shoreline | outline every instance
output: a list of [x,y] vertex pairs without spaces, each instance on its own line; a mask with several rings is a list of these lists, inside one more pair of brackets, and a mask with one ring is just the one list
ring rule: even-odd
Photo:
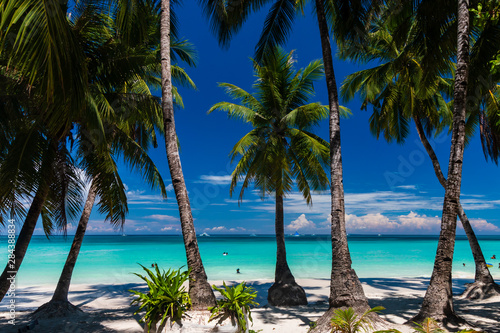
[[[76,284],[110,284],[142,282],[131,273],[142,272],[138,262],[149,268],[152,263],[157,263],[162,269],[186,266],[185,247],[181,238],[159,236],[106,236],[86,237],[73,273],[72,282]],[[426,278],[432,275],[437,241],[420,236],[410,238],[377,236],[354,239],[349,245],[353,266],[359,278]],[[268,237],[213,237],[204,237],[199,243],[200,251],[207,275],[210,280],[235,279],[244,279],[250,281],[274,278],[276,260],[275,255],[276,248],[275,239]],[[66,242],[62,238],[49,240],[39,237],[32,240],[24,262],[16,278],[19,288],[36,285],[55,286],[59,278],[71,244],[69,237]],[[287,241],[287,260],[296,279],[331,278],[331,241],[326,238],[294,237]],[[469,244],[466,240],[458,241],[455,247],[453,277],[458,278],[473,279],[475,274],[475,267]],[[497,252],[500,242],[496,240],[486,240],[480,244],[488,259]],[[500,280],[499,260],[486,259],[494,266],[490,270],[493,277]],[[0,250],[0,258],[7,258],[7,248],[3,246]],[[242,271],[239,275],[235,274],[237,267]],[[230,252],[224,257],[223,252]]]
[[[84,314],[61,320],[43,320],[31,331],[36,332],[70,332],[78,328],[85,332],[143,332],[138,322],[141,317],[132,315],[135,310],[129,305],[132,297],[128,289],[146,289],[146,284],[133,282],[116,284],[76,284],[71,286],[69,298],[72,303],[84,310]],[[290,308],[280,308],[267,305],[267,290],[272,284],[273,280],[263,279],[246,281],[257,290],[259,306],[251,311],[254,321],[253,330],[263,332],[307,332],[310,322],[318,319],[328,309],[329,279],[297,279],[298,283],[305,289],[310,305]],[[360,278],[371,307],[382,305],[387,309],[382,312],[381,317],[394,324],[393,328],[397,328],[405,333],[405,327],[400,326],[418,312],[430,278]],[[500,297],[477,302],[458,298],[469,279],[453,279],[453,286],[455,310],[467,320],[488,332],[496,333],[500,331],[496,324],[500,321],[500,313],[494,309],[500,308]],[[55,286],[46,285],[42,286],[32,286],[18,287],[16,298],[16,313],[18,322],[13,326],[7,323],[6,299],[0,303],[1,313],[0,331],[5,332],[13,332],[29,322],[28,314],[50,299]],[[244,280],[226,280],[227,284],[239,283]],[[221,285],[223,281],[210,281],[211,284]]]

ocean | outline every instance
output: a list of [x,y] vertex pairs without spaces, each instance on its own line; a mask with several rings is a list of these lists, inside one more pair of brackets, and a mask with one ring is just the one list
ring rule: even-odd
[[[85,239],[74,271],[72,283],[99,284],[115,284],[141,281],[133,273],[143,272],[139,264],[150,267],[156,262],[160,268],[178,268],[187,264],[181,236],[149,235],[123,235],[101,236],[87,235]],[[379,236],[349,235],[348,237],[353,266],[360,278],[419,277],[431,277],[438,239],[438,236]],[[198,237],[201,255],[209,280],[254,280],[274,278],[276,248],[274,235],[214,235],[207,237]],[[44,236],[34,236],[17,277],[17,286],[46,285],[56,285],[72,241],[72,237],[54,236],[48,239]],[[286,240],[288,264],[296,278],[329,278],[331,267],[331,248],[330,237],[326,235],[312,236],[287,236]],[[453,278],[474,278],[474,263],[467,239],[462,236],[457,236],[454,259]],[[488,259],[495,254],[500,259],[500,236],[480,236],[479,240],[487,262],[494,265],[490,270],[494,278],[500,279],[499,259]],[[7,237],[0,236],[0,263],[3,270],[7,260]],[[241,274],[235,274],[239,267]]]

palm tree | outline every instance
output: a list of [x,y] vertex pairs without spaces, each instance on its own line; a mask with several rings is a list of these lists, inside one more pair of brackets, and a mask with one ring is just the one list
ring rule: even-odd
[[275,196],[276,205],[275,222],[277,249],[275,280],[268,293],[268,300],[271,305],[283,306],[306,305],[307,301],[304,290],[297,284],[287,263],[284,232],[284,198],[292,189],[295,180],[307,203],[312,204],[312,190],[324,190],[328,184],[328,178],[324,170],[328,164],[328,143],[311,132],[311,128],[328,115],[326,107],[318,103],[306,104],[314,92],[312,83],[323,75],[323,64],[319,61],[314,61],[305,68],[298,71],[294,71],[292,53],[287,54],[279,47],[275,52],[269,53],[260,64],[254,61],[254,68],[256,79],[254,86],[255,93],[251,94],[238,87],[228,83],[220,84],[232,98],[242,100],[242,105],[225,102],[215,104],[209,111],[219,110],[227,112],[230,118],[240,119],[252,125],[253,129],[242,138],[233,148],[230,155],[232,161],[240,157],[232,176],[230,191],[231,196],[239,181],[243,180],[239,198],[242,200],[245,189],[253,182],[263,198],[267,194]]
[[[90,132],[93,136],[104,138],[105,134],[98,115],[89,112],[85,105],[89,91],[85,56],[67,19],[68,1],[48,0],[43,2],[31,0],[10,0],[1,3],[2,19],[0,26],[0,38],[2,51],[9,63],[25,75],[28,82],[32,85],[35,80],[40,80],[36,86],[46,93],[39,108],[44,111],[38,120],[46,124],[48,134],[58,141],[67,137],[75,119],[88,121],[96,127]],[[180,184],[178,174],[183,174],[177,156],[173,156],[168,164],[175,170],[173,179],[174,189],[180,203],[181,219],[188,260],[188,265],[191,269],[190,287],[194,308],[204,308],[215,304],[215,297],[207,281],[196,241],[188,200],[185,185]],[[144,28],[152,26],[140,23],[140,18],[147,20],[151,16],[138,15],[137,11],[147,6],[158,5],[158,1],[141,0],[123,1],[86,0],[97,10],[117,10],[116,16],[118,28],[122,34],[124,40],[141,45],[141,38],[149,32]],[[162,11],[163,16],[167,15],[167,26],[162,25],[164,38],[162,45],[164,50],[169,50],[164,54],[160,53],[162,64],[170,63],[170,31],[175,35],[175,17],[170,21],[170,4],[166,2],[168,9]],[[115,210],[104,211],[115,219],[120,219],[122,215]],[[170,77],[167,92],[172,106],[171,96],[177,92],[172,89]],[[173,119],[173,113],[171,117],[165,117],[165,126],[172,129]],[[177,148],[167,144],[168,156],[174,155]],[[175,132],[166,131],[168,140],[174,143]],[[115,188],[114,195],[124,197],[124,193]],[[170,76],[170,66],[165,75]],[[45,201],[43,197],[36,203]],[[114,204],[124,201],[114,200]],[[112,187],[107,190],[113,192]]]
[[[366,22],[370,17],[370,12],[377,10],[378,2],[366,0],[345,0],[329,1],[315,0],[313,4],[319,28],[329,105],[331,196],[332,267],[329,302],[330,308],[319,320],[314,331],[319,331],[330,328],[330,321],[334,314],[334,309],[341,307],[353,307],[357,313],[362,314],[370,308],[360,282],[352,266],[347,240],[347,235],[345,225],[345,214],[342,165],[340,137],[340,111],[330,40],[330,30],[334,34],[336,41],[351,40],[359,40],[365,33]],[[295,15],[304,9],[306,1],[276,0],[273,4],[266,18],[265,25],[256,49],[256,59],[259,63],[265,54],[274,50],[276,45],[281,45],[285,43],[292,27]],[[252,10],[257,10],[269,2],[265,1],[231,2],[225,3],[202,0],[206,13],[211,20],[212,29],[217,32],[220,42],[224,45],[228,44],[233,34],[238,31]]]
[[[346,101],[354,98],[355,93],[359,92],[363,99],[363,108],[372,103],[374,110],[370,122],[371,131],[379,137],[382,132],[387,141],[395,140],[399,143],[403,143],[409,133],[409,123],[413,120],[422,143],[431,159],[435,173],[444,189],[447,183],[436,155],[427,138],[434,129],[440,131],[448,127],[451,111],[447,102],[451,88],[451,79],[436,77],[434,84],[423,88],[420,79],[424,76],[420,60],[405,52],[404,47],[411,43],[412,30],[410,25],[405,38],[393,38],[400,26],[387,24],[387,17],[383,17],[373,22],[371,32],[364,47],[364,53],[358,52],[356,45],[342,45],[339,53],[340,59],[354,59],[364,63],[375,59],[382,63],[378,66],[349,75],[345,80],[341,88],[341,93]],[[486,265],[485,259],[470,223],[460,203],[459,204],[459,216],[469,241],[475,262],[476,269],[475,282],[467,287],[464,296],[471,298],[483,298],[497,295],[500,288],[494,281]],[[480,117],[482,113],[478,110],[469,108],[468,112],[466,140],[475,132],[471,129],[480,124]],[[481,54],[484,47],[483,43],[474,42],[472,54]],[[483,32],[480,38],[491,41],[498,40],[499,34],[494,35]],[[471,77],[478,77],[482,74],[480,70],[475,70]],[[478,67],[479,60],[471,62],[472,69]],[[495,114],[497,108],[489,107],[489,115]],[[485,64],[484,56],[491,57],[492,54],[486,55],[482,54],[480,62]],[[487,131],[481,130],[481,137],[485,142],[484,135]],[[490,119],[488,128],[495,128]],[[450,62],[448,72],[454,72]],[[495,151],[494,147],[488,151]]]
[[[94,108],[82,114],[89,93],[85,57],[73,28],[66,18],[67,2],[9,0],[1,3],[2,19],[0,26],[0,45],[2,57],[2,74],[10,77],[16,88],[9,91],[14,93],[6,104],[10,118],[1,118],[4,124],[11,125],[16,122],[20,126],[13,127],[2,146],[2,155],[0,179],[4,185],[0,194],[1,211],[3,215],[24,216],[24,211],[20,206],[21,200],[33,200],[16,243],[16,261],[14,267],[6,267],[0,279],[0,299],[4,296],[10,285],[7,279],[10,271],[18,271],[23,259],[40,214],[45,232],[49,235],[55,222],[60,229],[67,224],[66,213],[75,213],[81,201],[81,182],[68,149],[75,120],[92,120],[94,133],[102,134],[102,128]],[[115,210],[111,218],[119,217],[121,212]]]
[[[448,178],[446,184],[440,235],[432,276],[419,314],[411,320],[421,322],[428,316],[444,323],[464,323],[463,319],[459,318],[454,311],[452,297],[452,283],[451,276],[453,255],[455,242],[456,222],[459,209],[463,153],[465,145],[466,121],[466,97],[468,84],[469,62],[469,0],[458,0],[458,12],[454,2],[437,3],[429,0],[422,0],[417,2],[397,2],[400,8],[397,12],[403,25],[415,24],[415,31],[407,50],[422,57],[421,61],[424,75],[421,80],[421,87],[430,87],[436,76],[450,60],[456,58],[457,67],[455,74],[453,95],[452,137],[448,170]],[[414,16],[414,21],[410,20]]]
[[[85,122],[77,125],[76,142],[71,143],[78,146],[79,165],[93,176],[87,199],[72,246],[55,292],[50,302],[43,305],[34,313],[36,317],[63,316],[79,309],[68,302],[68,293],[73,269],[76,262],[93,205],[97,194],[99,194],[100,212],[108,212],[108,217],[115,226],[122,226],[127,209],[124,187],[117,172],[113,155],[122,155],[132,169],[138,169],[152,188],[159,188],[166,199],[165,185],[158,170],[147,154],[147,148],[151,145],[157,146],[155,129],[162,129],[162,117],[158,99],[151,94],[148,84],[158,86],[159,67],[156,61],[157,51],[150,45],[129,47],[121,41],[112,20],[88,3],[81,2],[75,6],[72,24],[82,45],[94,45],[84,49],[88,60],[88,70],[92,75],[91,94],[88,98],[88,108],[98,108],[106,137],[99,140],[108,143],[108,148],[103,150],[98,142],[92,136],[88,135],[92,128],[87,128]],[[193,58],[189,44],[184,41],[174,41],[172,51],[174,60],[178,57],[189,60]],[[173,66],[174,77],[178,82],[195,86],[181,67]],[[182,105],[182,100],[174,88],[177,104]],[[151,27],[155,27],[154,21],[150,21]],[[103,62],[108,65],[102,67]]]
[[[469,83],[469,74],[471,54],[473,59],[476,55],[469,53],[470,32],[469,25],[469,1],[465,0],[458,1],[458,12],[455,2],[446,2],[437,4],[429,0],[423,0],[409,4],[405,2],[401,4],[401,22],[415,15],[416,31],[408,50],[422,56],[422,65],[425,74],[422,79],[422,86],[430,86],[430,84],[442,68],[444,63],[456,58],[457,68],[455,74],[453,94],[452,133],[452,138],[448,170],[448,178],[446,184],[441,229],[433,272],[420,312],[413,320],[420,321],[427,317],[432,317],[446,324],[451,322],[460,323],[464,321],[456,315],[453,309],[451,271],[455,240],[456,220],[459,211],[461,176],[466,127],[466,96]],[[481,66],[484,70],[486,63]]]
[[162,105],[167,159],[173,186],[179,209],[181,226],[186,252],[188,267],[190,269],[189,292],[192,302],[193,309],[205,309],[210,306],[215,306],[215,296],[211,287],[208,282],[199,251],[188,194],[181,165],[175,128],[174,113],[174,107],[172,95],[171,61],[170,54],[170,35],[171,21],[170,0],[161,0],[160,29],[160,47],[162,87]]
[[[2,111],[7,117],[1,119],[2,127],[0,162],[0,214],[17,220],[24,219],[24,223],[16,242],[15,249],[16,260],[11,264],[7,264],[0,278],[0,300],[4,297],[10,286],[10,282],[7,278],[19,270],[25,255],[39,216],[41,215],[44,230],[48,236],[55,227],[63,227],[67,222],[67,214],[71,218],[76,216],[81,200],[81,184],[73,159],[64,142],[60,142],[48,136],[46,128],[36,121],[38,109],[35,103],[41,96],[35,87],[31,92],[32,97],[9,95],[24,88],[15,87],[17,83],[25,88],[23,80],[15,82],[8,81],[13,89],[3,90],[8,93],[2,97]],[[28,213],[23,209],[22,202],[32,200]]]
[[460,200],[460,193],[462,170],[463,153],[465,146],[465,131],[466,109],[469,61],[469,21],[468,0],[459,0],[457,20],[458,29],[457,46],[457,68],[455,74],[453,120],[452,131],[452,141],[449,162],[447,183],[446,183],[440,234],[434,267],[429,286],[426,293],[419,313],[412,319],[417,322],[421,322],[426,318],[431,317],[445,323],[452,322],[461,323],[465,321],[454,314],[452,299],[452,284],[451,275],[458,208],[458,204]]

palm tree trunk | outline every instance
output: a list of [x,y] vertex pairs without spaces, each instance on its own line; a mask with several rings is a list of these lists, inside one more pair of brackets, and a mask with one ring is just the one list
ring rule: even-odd
[[458,32],[457,55],[457,65],[454,90],[454,104],[452,138],[449,162],[448,177],[446,184],[440,235],[437,250],[432,276],[419,313],[411,321],[422,322],[425,318],[430,317],[446,324],[451,323],[458,324],[466,322],[456,315],[453,307],[452,288],[452,265],[455,241],[456,225],[459,207],[463,157],[465,138],[466,96],[468,80],[469,46],[469,21],[468,0],[458,0]]
[[287,262],[284,232],[284,220],[283,197],[282,195],[276,195],[275,231],[276,235],[277,251],[275,277],[275,281],[268,291],[268,303],[274,306],[286,306],[307,305],[307,300],[305,292],[303,288],[297,284],[292,274]]
[[41,213],[44,204],[49,192],[49,185],[42,182],[36,193],[26,217],[22,228],[17,239],[14,251],[15,256],[14,263],[8,262],[0,278],[0,301],[3,299],[11,287],[11,283],[15,283],[15,277],[20,267],[28,248],[30,241],[35,229],[37,221]]
[[368,301],[365,295],[358,277],[351,265],[352,263],[348,246],[345,219],[344,197],[340,129],[340,118],[337,85],[335,79],[329,33],[324,7],[322,0],[315,0],[318,23],[320,32],[323,58],[330,110],[329,126],[330,130],[331,190],[332,201],[331,206],[332,265],[329,303],[330,309],[319,319],[315,330],[319,332],[326,329],[331,329],[330,322],[335,308],[344,307],[352,307],[357,313],[362,313],[369,309]]
[[91,184],[85,205],[76,231],[73,242],[64,267],[51,301],[59,301],[68,302],[68,295],[73,271],[78,257],[91,213],[95,201],[96,195],[95,189]]
[[68,316],[76,312],[82,312],[79,308],[70,303],[68,300],[69,289],[73,272],[81,247],[96,196],[95,188],[91,185],[89,191],[79,223],[75,234],[74,239],[58,283],[52,298],[49,302],[42,305],[33,313],[32,317],[35,319],[43,319]]
[[[500,287],[494,281],[489,270],[488,270],[484,256],[476,236],[468,219],[459,201],[458,208],[458,215],[468,239],[474,259],[475,265],[475,282],[468,285],[462,296],[467,298],[476,299],[483,299],[498,295],[500,292]],[[446,189],[446,180],[443,174],[438,160],[434,150],[426,138],[422,125],[419,119],[415,115],[414,119],[419,137],[427,152],[432,162],[435,173],[441,185]]]
[[164,120],[166,151],[173,186],[179,208],[181,226],[185,245],[188,267],[191,271],[190,275],[189,290],[193,308],[206,310],[207,306],[215,306],[215,296],[208,282],[199,251],[187,190],[183,175],[178,149],[175,127],[172,94],[171,69],[170,58],[170,0],[162,0],[161,5],[161,54],[162,76],[162,104]]

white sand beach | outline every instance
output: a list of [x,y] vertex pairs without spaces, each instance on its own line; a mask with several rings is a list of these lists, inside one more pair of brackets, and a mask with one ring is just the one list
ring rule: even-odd
[[[103,285],[73,285],[70,292],[70,301],[84,310],[84,314],[62,319],[42,320],[28,332],[66,332],[70,333],[91,332],[121,332],[138,333],[143,332],[138,315],[134,316],[134,308],[130,306],[131,295],[127,290],[145,288],[142,284],[131,283],[127,284]],[[273,281],[268,280],[247,281],[257,290],[259,306],[252,311],[254,322],[252,329],[263,333],[274,332],[308,332],[309,323],[319,318],[328,307],[329,279],[297,279],[298,283],[305,288],[310,305],[290,308],[280,308],[267,305],[267,290]],[[380,316],[403,332],[412,332],[409,328],[400,325],[417,313],[429,282],[429,278],[375,278],[373,279],[361,279],[366,294],[370,301],[371,306],[382,306],[386,308]],[[455,297],[455,310],[468,321],[486,332],[495,333],[500,332],[500,297],[482,301],[471,301]],[[49,300],[54,288],[47,286],[19,287],[16,302],[17,325],[13,326],[7,323],[7,314],[4,310],[6,305],[5,301],[0,304],[2,308],[2,322],[0,326],[0,332],[16,332],[30,322],[28,315],[39,306]],[[454,292],[457,296],[464,288],[464,284],[470,280],[454,280]],[[218,286],[222,281],[212,281]],[[241,281],[225,281],[232,284]],[[188,330],[194,332],[199,330]]]

